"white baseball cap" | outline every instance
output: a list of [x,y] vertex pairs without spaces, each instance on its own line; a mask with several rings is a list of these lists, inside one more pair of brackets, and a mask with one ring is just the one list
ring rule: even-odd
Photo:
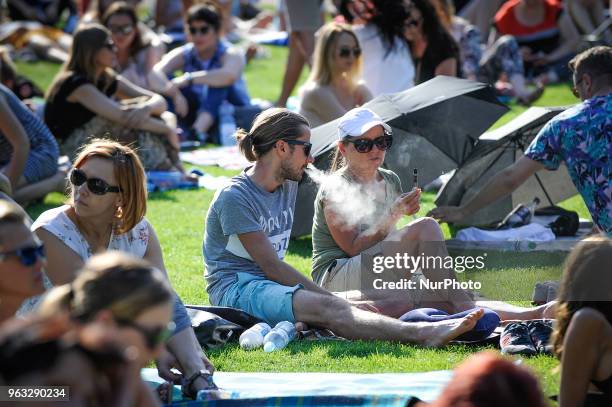
[[359,137],[369,130],[378,125],[380,125],[384,128],[385,132],[392,133],[391,127],[382,121],[381,117],[371,110],[367,108],[359,107],[351,110],[342,116],[338,125],[337,138],[341,140],[347,137]]

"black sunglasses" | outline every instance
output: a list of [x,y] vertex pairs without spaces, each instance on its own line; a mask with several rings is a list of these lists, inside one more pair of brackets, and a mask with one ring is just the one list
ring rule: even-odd
[[412,26],[417,27],[419,24],[420,22],[421,21],[413,18],[410,19],[405,21],[404,26],[405,27],[410,27]]
[[393,136],[387,133],[383,136],[381,136],[374,139],[373,140],[369,139],[360,138],[356,139],[346,139],[347,142],[354,144],[355,149],[360,153],[367,153],[371,151],[375,144],[382,152],[388,149],[392,146],[393,140]]
[[112,41],[106,41],[108,42],[104,43],[103,47],[108,49],[113,52],[115,52],[117,49],[115,43]]
[[205,35],[210,31],[211,27],[207,25],[202,26],[198,28],[190,25],[189,27],[189,31],[191,35],[195,35],[198,33]]
[[30,246],[7,252],[0,253],[0,261],[4,261],[6,257],[14,255],[17,256],[22,265],[27,267],[31,266],[36,263],[40,259],[46,258],[45,257],[44,245],[38,245],[36,246]]
[[283,139],[287,144],[292,145],[302,145],[303,147],[305,156],[310,156],[311,148],[312,150],[312,145],[311,143],[299,140]]
[[99,195],[103,195],[108,192],[112,192],[116,193],[121,192],[120,187],[116,186],[111,186],[105,181],[98,178],[87,178],[86,174],[81,170],[76,168],[71,171],[69,179],[71,183],[75,186],[80,186],[86,183],[89,190],[94,194]]
[[171,323],[166,326],[152,327],[144,327],[132,321],[125,319],[120,319],[116,321],[120,325],[126,326],[134,329],[141,333],[145,340],[146,344],[149,349],[154,349],[160,344],[166,341],[171,335],[172,330],[170,327]]
[[362,52],[362,51],[359,47],[351,48],[353,49],[346,47],[341,47],[339,51],[339,56],[342,58],[349,58],[351,54],[351,52],[354,57],[355,58],[359,58]]
[[111,25],[108,27],[112,34],[116,34],[127,35],[131,34],[134,30],[134,26],[132,24],[128,24],[128,25],[117,26],[115,25]]

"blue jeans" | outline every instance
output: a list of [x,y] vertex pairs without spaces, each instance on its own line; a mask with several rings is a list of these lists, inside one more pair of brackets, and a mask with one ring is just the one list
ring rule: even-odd
[[173,330],[172,335],[174,335],[187,328],[191,326],[191,321],[189,316],[183,303],[178,294],[174,293],[173,307],[173,311],[172,320],[175,325]]

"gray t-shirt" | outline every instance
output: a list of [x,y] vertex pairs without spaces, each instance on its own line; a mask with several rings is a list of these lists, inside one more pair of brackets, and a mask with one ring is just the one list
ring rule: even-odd
[[203,246],[203,251],[206,270],[207,289],[211,304],[219,304],[228,287],[236,281],[235,272],[244,272],[264,277],[263,272],[250,256],[238,238],[238,234],[261,231],[266,235],[278,254],[279,259],[283,260],[288,246],[294,217],[294,208],[298,186],[297,182],[287,181],[273,192],[268,192],[257,185],[244,172],[232,178],[229,184],[216,192],[207,215]]

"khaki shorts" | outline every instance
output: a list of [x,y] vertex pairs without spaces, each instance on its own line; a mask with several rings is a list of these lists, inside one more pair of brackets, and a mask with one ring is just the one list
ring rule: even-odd
[[374,256],[382,253],[382,244],[378,243],[370,248],[355,256],[350,258],[342,258],[335,261],[321,277],[320,285],[327,290],[333,292],[361,290],[362,286],[362,255],[369,255]]

